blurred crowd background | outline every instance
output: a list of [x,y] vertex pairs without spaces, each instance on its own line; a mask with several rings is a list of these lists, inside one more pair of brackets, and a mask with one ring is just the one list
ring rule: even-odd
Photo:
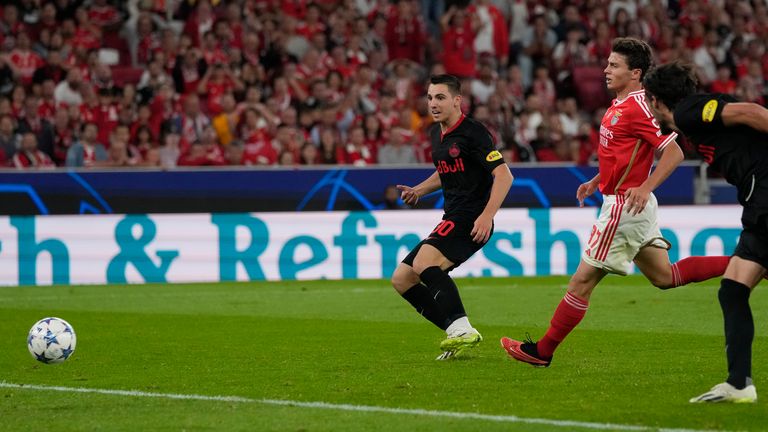
[[450,73],[462,77],[463,111],[487,125],[498,147],[510,162],[587,164],[594,159],[600,118],[612,96],[606,92],[603,71],[614,37],[634,35],[651,43],[658,63],[681,58],[696,65],[702,90],[730,93],[740,99],[765,105],[768,97],[768,2],[764,0],[589,0],[568,2],[556,0],[313,0],[130,0],[5,0],[0,7],[0,166],[9,169],[68,167],[144,167],[350,164],[356,166],[431,163],[427,129],[431,121],[424,95],[429,74]]

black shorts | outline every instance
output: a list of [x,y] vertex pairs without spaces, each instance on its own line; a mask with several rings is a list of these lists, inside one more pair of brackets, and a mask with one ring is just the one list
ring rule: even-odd
[[[486,244],[473,241],[471,233],[476,218],[456,217],[450,217],[441,221],[429,235],[413,248],[409,254],[404,258],[402,262],[413,267],[413,262],[422,245],[428,244],[434,247],[438,250],[449,260],[455,264],[446,271],[454,269],[471,257],[476,252]],[[493,224],[491,230],[491,236],[493,233]]]
[[747,260],[755,262],[768,269],[768,210],[762,211],[760,215],[756,215],[754,210],[750,208],[750,211],[746,211],[742,219],[743,230],[740,236],[739,241],[735,249],[734,255]]

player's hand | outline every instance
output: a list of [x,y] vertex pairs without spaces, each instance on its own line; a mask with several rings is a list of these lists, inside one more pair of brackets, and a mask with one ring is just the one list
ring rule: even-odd
[[401,198],[403,202],[410,206],[415,206],[418,202],[419,196],[415,189],[409,186],[403,185],[396,185],[396,188],[401,191]]
[[584,207],[584,200],[595,192],[597,188],[597,184],[590,181],[583,183],[578,187],[576,196],[579,203],[579,207]]
[[492,217],[482,214],[475,220],[471,234],[472,238],[474,242],[479,243],[483,243],[487,242],[490,237],[493,223]]
[[628,214],[636,215],[644,209],[650,197],[650,191],[641,186],[639,187],[627,189],[624,195],[625,196],[626,210]]

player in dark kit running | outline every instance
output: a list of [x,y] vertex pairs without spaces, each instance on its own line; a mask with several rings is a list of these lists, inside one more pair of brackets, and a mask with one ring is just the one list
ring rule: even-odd
[[493,231],[493,219],[512,185],[513,178],[501,155],[494,147],[490,133],[482,124],[464,115],[461,111],[460,81],[455,77],[450,75],[431,76],[427,97],[430,111],[435,122],[430,131],[432,155],[436,170],[430,177],[414,187],[398,185],[403,201],[414,206],[420,197],[442,188],[445,202],[443,219],[429,235],[416,246],[397,267],[392,276],[393,288],[426,318],[447,333],[447,337],[439,346],[443,352],[437,359],[443,360],[455,357],[462,351],[478,344],[482,339],[480,334],[469,322],[456,285],[448,273],[469,258],[486,244]]
[[671,63],[659,67],[648,74],[644,81],[646,96],[654,116],[665,130],[674,130],[687,136],[711,167],[722,174],[729,183],[737,187],[739,203],[743,206],[742,221],[743,231],[722,280],[718,295],[724,317],[728,376],[726,382],[714,386],[710,391],[691,399],[690,402],[757,402],[757,394],[751,378],[751,348],[754,335],[754,325],[749,300],[750,292],[765,275],[768,267],[768,110],[754,103],[739,103],[732,96],[723,94],[696,94],[697,83],[692,67],[681,63]]

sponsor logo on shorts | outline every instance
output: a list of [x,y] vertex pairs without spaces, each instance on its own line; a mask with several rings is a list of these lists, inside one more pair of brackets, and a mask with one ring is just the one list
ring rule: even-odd
[[707,102],[704,107],[702,111],[702,121],[706,123],[712,122],[714,118],[717,108],[718,104],[717,100],[714,99]]
[[498,151],[494,150],[489,153],[486,157],[486,161],[491,162],[501,159],[502,157],[501,153]]

